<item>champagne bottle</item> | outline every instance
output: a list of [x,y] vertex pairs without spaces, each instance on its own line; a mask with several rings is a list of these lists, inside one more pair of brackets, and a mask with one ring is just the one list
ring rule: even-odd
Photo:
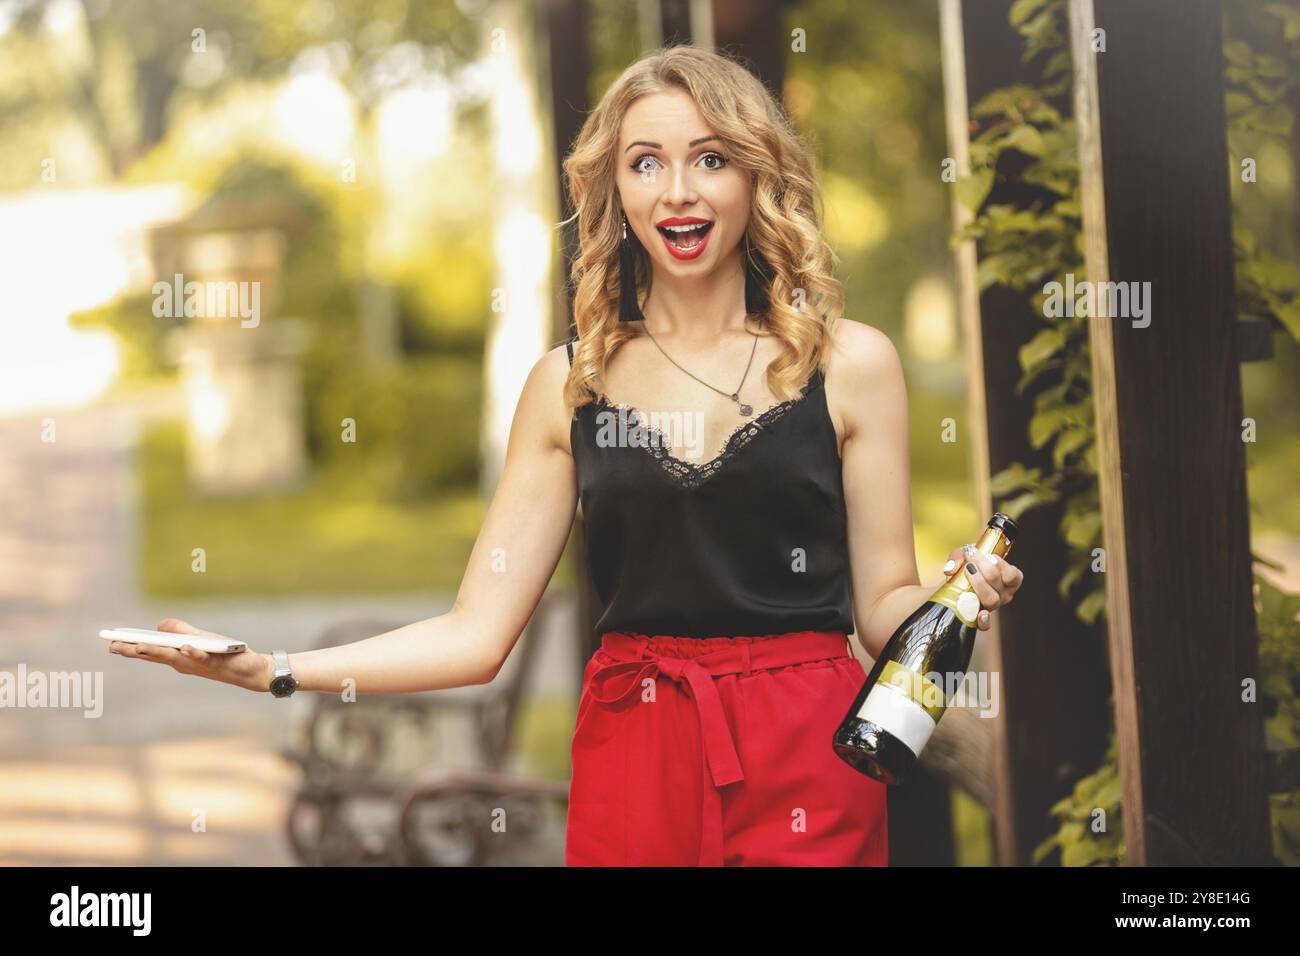
[[[859,771],[890,785],[901,782],[917,759],[950,701],[943,687],[957,688],[963,679],[974,649],[980,603],[962,563],[939,589],[902,623],[886,644],[861,689],[833,736],[833,749],[845,761]],[[974,548],[987,554],[1005,556],[1009,551],[1018,531],[1010,517],[995,513]],[[937,675],[944,686],[933,681]]]

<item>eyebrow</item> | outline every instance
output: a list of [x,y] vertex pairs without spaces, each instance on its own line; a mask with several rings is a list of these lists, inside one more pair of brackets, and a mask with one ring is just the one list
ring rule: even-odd
[[[662,144],[640,140],[636,140],[629,144],[625,151],[626,152],[634,146],[639,145],[645,146],[656,149],[663,149]],[[688,148],[693,148],[702,143],[714,140],[720,140],[720,136],[713,135],[693,140],[688,144]]]

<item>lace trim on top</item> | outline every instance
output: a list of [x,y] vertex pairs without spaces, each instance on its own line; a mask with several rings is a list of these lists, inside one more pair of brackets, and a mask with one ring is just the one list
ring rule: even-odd
[[634,406],[613,402],[602,393],[597,393],[590,406],[612,410],[627,416],[631,427],[640,427],[650,436],[650,440],[633,446],[641,449],[659,461],[664,470],[675,483],[685,487],[696,487],[717,473],[736,457],[739,452],[758,436],[770,430],[769,426],[805,400],[823,381],[819,370],[815,370],[812,378],[796,397],[773,405],[756,416],[740,424],[726,439],[717,455],[699,466],[668,453],[671,443],[667,434],[650,424]]

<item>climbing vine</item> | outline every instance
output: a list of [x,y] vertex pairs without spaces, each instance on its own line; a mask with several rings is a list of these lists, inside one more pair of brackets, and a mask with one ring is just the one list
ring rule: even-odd
[[[1014,463],[992,477],[991,488],[1001,510],[1017,518],[1036,508],[1063,502],[1059,533],[1067,548],[1068,564],[1057,590],[1084,623],[1093,624],[1106,611],[1103,578],[1104,562],[1087,319],[1049,310],[1047,286],[1084,273],[1076,125],[1052,104],[1068,94],[1072,82],[1067,0],[1019,0],[1010,7],[1009,23],[1024,39],[1023,61],[1043,60],[1040,83],[1004,87],[986,96],[971,109],[981,129],[970,142],[971,174],[957,184],[958,198],[974,217],[953,235],[953,245],[972,239],[982,243],[977,282],[981,292],[996,283],[1026,294],[1043,326],[1017,353],[1022,373],[1015,392],[1034,401],[1028,436],[1033,449],[1051,449],[1051,469]],[[1123,864],[1122,798],[1112,706],[1107,751],[1098,770],[1078,780],[1071,793],[1050,808],[1059,829],[1034,850],[1033,863],[1041,863],[1058,850],[1062,866]],[[1272,2],[1262,9],[1280,20],[1291,63],[1255,52],[1242,41],[1225,42],[1225,106],[1230,128],[1289,136],[1294,118],[1289,106],[1300,60],[1300,10]],[[1283,592],[1254,574],[1262,681],[1259,690],[1268,736],[1284,746],[1300,747],[1300,596]],[[1248,228],[1233,225],[1238,314],[1260,317],[1300,341],[1300,270],[1262,248]],[[1275,854],[1288,865],[1300,864],[1300,792],[1271,795]],[[1033,187],[1037,197],[1024,207],[985,203],[997,178]]]
[[[1083,258],[1079,170],[1074,122],[1051,103],[1069,93],[1071,79],[1066,0],[1018,0],[1010,9],[1010,23],[1025,39],[1024,61],[1045,58],[1041,85],[1017,85],[993,91],[971,110],[983,127],[970,144],[971,176],[959,185],[959,199],[975,217],[953,237],[956,243],[972,238],[982,243],[977,281],[980,292],[997,283],[1023,293],[1033,290],[1030,301],[1043,326],[1017,353],[1022,373],[1015,389],[1018,396],[1032,395],[1033,409],[1028,435],[1032,448],[1050,448],[1053,470],[1014,463],[992,477],[991,490],[1001,510],[1017,519],[1033,509],[1064,502],[1059,534],[1068,546],[1069,562],[1057,590],[1089,625],[1105,610],[1105,595],[1100,563],[1102,539],[1087,318],[1049,310],[1050,283],[1065,287],[1068,275],[1082,276]],[[1038,197],[1026,208],[984,203],[998,175],[1034,187]]]

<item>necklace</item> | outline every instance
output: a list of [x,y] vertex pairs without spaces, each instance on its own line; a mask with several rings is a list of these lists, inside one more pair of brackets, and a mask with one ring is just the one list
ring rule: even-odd
[[736,402],[739,406],[739,414],[746,417],[752,415],[754,409],[748,404],[742,403],[738,396],[739,391],[748,375],[756,349],[758,336],[753,334],[754,342],[750,358],[740,384],[734,392],[728,393],[711,385],[694,375],[674,361],[663,349],[647,328],[646,333],[669,361],[685,373],[706,386]]

